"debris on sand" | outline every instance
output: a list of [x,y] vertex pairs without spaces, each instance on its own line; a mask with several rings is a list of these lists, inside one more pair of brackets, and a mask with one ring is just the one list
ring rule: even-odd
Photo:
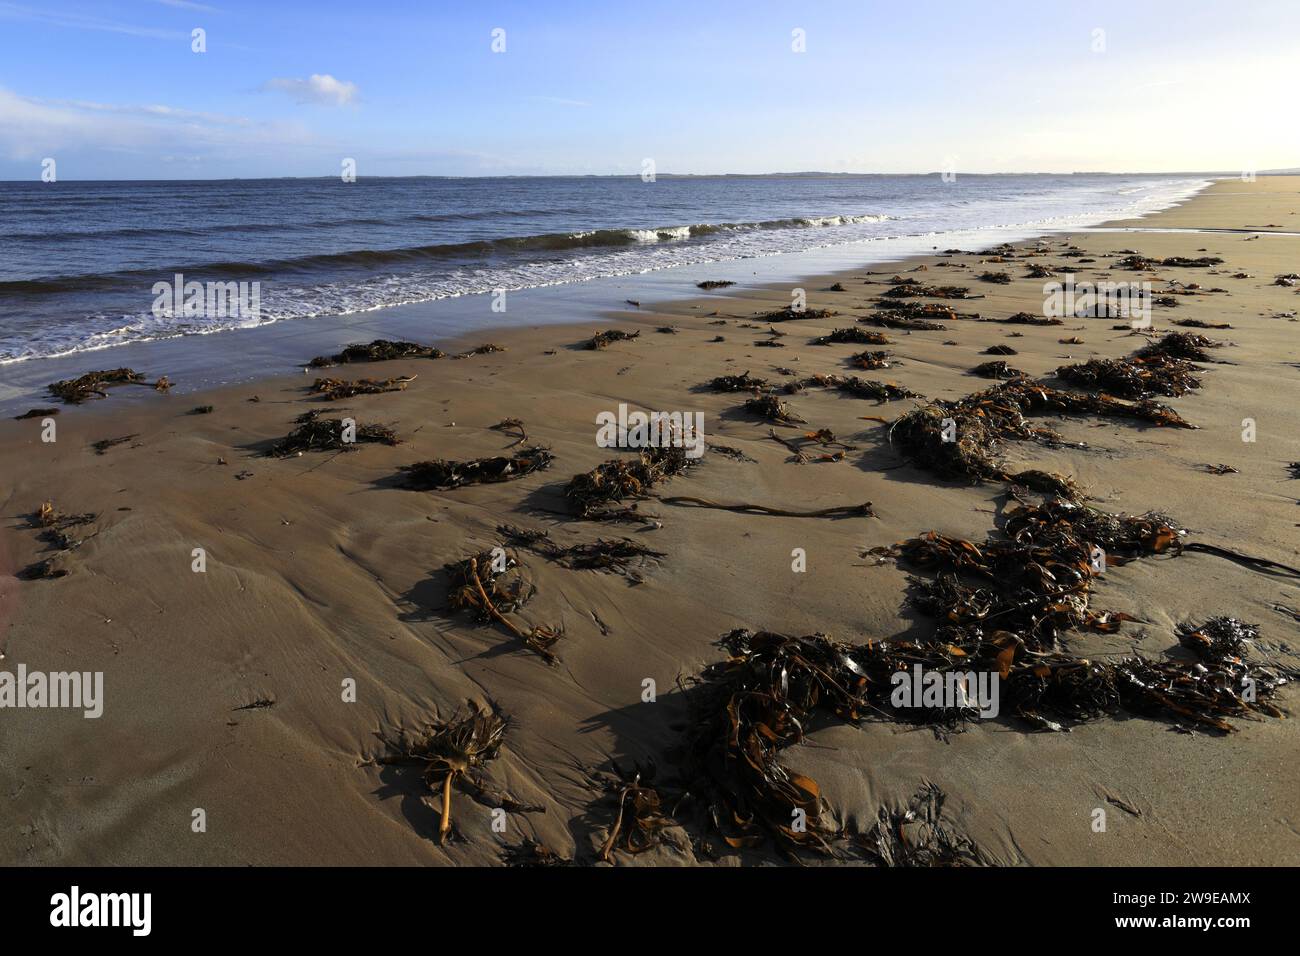
[[1084,339],[1078,336],[1071,336],[1073,337],[1063,338],[1058,340],[1058,344],[1077,345],[1084,344]]
[[918,394],[896,383],[862,379],[856,376],[828,375],[815,375],[801,382],[806,387],[817,387],[830,388],[854,397],[873,399],[882,402],[919,397]]
[[654,786],[655,768],[653,764],[644,769],[638,766],[625,771],[614,763],[614,776],[607,784],[617,808],[613,823],[598,856],[600,862],[613,863],[613,853],[616,849],[635,855],[659,845],[662,831],[674,825],[670,817],[666,814],[662,798]]
[[493,343],[486,343],[452,356],[453,359],[464,359],[472,356],[498,353],[507,351],[507,348]]
[[[784,438],[769,428],[769,439],[782,445],[792,452],[795,462],[802,464],[811,461],[833,462],[844,460],[844,451],[856,450],[856,446],[848,445],[839,441],[830,429],[823,428],[815,431],[806,432],[797,438]],[[827,453],[810,459],[805,450],[806,445],[815,445],[821,448],[837,447],[843,450],[831,454]]]
[[959,313],[950,306],[940,303],[922,303],[913,301],[887,300],[878,300],[873,305],[874,309],[887,312],[900,317],[922,320],[957,321],[962,320],[979,320],[980,313]]
[[828,318],[838,314],[834,311],[827,309],[796,309],[792,306],[787,306],[782,309],[762,314],[756,317],[769,322],[779,322],[810,319],[817,320]]
[[490,793],[478,779],[478,773],[490,762],[498,757],[511,722],[494,707],[482,710],[472,703],[469,712],[464,718],[454,714],[448,721],[436,721],[413,735],[401,731],[395,740],[385,741],[391,752],[377,760],[381,765],[412,764],[421,767],[424,781],[433,793],[441,793],[441,816],[439,828],[439,843],[446,844],[452,832],[451,797],[453,788],[461,789],[478,802],[491,808],[523,813],[544,812],[543,807],[520,804],[506,796]]
[[583,347],[588,350],[601,350],[607,348],[612,342],[633,340],[640,336],[640,330],[631,332],[615,329],[608,329],[595,334]]
[[749,399],[744,404],[744,409],[769,421],[792,425],[797,424],[807,424],[805,420],[796,415],[789,406],[774,395],[768,394]]
[[696,283],[697,288],[704,290],[709,290],[729,287],[735,284],[732,280],[706,280]]
[[944,818],[942,809],[947,796],[938,786],[931,783],[923,786],[913,797],[906,808],[881,808],[874,826],[867,832],[851,836],[853,842],[876,866],[918,868],[984,866],[991,865],[991,861],[970,837],[953,828]]
[[357,424],[349,419],[324,419],[312,415],[299,417],[302,424],[288,435],[274,444],[268,454],[275,457],[285,457],[308,451],[339,450],[352,450],[357,444],[374,442],[397,446],[400,442],[391,428],[376,424]]
[[767,388],[769,384],[765,379],[750,376],[748,370],[738,375],[727,375],[716,377],[704,386],[714,391],[725,392],[752,391]]
[[312,385],[312,390],[327,400],[334,401],[365,394],[374,394],[404,390],[417,376],[402,376],[385,380],[367,379],[349,380],[330,378],[317,378]]
[[468,485],[502,482],[519,478],[548,468],[555,458],[548,448],[539,445],[521,450],[513,456],[495,456],[463,461],[435,459],[400,467],[405,474],[405,487],[415,490],[448,490]]
[[1114,267],[1134,271],[1149,271],[1159,266],[1174,267],[1206,267],[1221,264],[1225,261],[1217,257],[1209,257],[1191,258],[1175,256],[1161,259],[1152,259],[1136,254],[1130,254],[1114,263]]
[[1212,340],[1205,336],[1192,333],[1175,332],[1167,334],[1157,341],[1148,344],[1137,351],[1136,356],[1143,358],[1151,358],[1159,356],[1183,359],[1193,361],[1210,362],[1215,361],[1204,349],[1221,347],[1224,343]]
[[842,283],[837,282],[830,286],[828,291],[835,292],[842,292],[846,291]]
[[565,548],[553,542],[546,531],[522,529],[509,525],[500,525],[497,530],[510,545],[528,549],[573,570],[590,570],[622,576],[639,583],[643,579],[638,570],[655,561],[665,558],[666,554],[649,548],[625,538],[616,540],[599,539],[592,543],[580,543]]
[[507,866],[526,868],[531,867],[550,868],[575,866],[574,861],[557,853],[538,841],[526,838],[520,844],[504,847],[502,854],[503,861]]
[[572,511],[581,518],[600,518],[602,506],[629,498],[646,498],[650,489],[658,483],[681,474],[696,464],[698,460],[687,457],[683,449],[672,446],[659,446],[639,451],[635,459],[620,458],[606,461],[589,472],[576,475],[566,485],[564,493]]
[[1171,324],[1178,326],[1183,327],[1210,329],[1230,329],[1233,327],[1228,323],[1213,323],[1195,319],[1182,319],[1176,320]]
[[1194,375],[1198,368],[1184,359],[1173,358],[1160,354],[1148,359],[1138,358],[1113,360],[1109,359],[1096,359],[1083,363],[1058,367],[1055,372],[1058,377],[1074,386],[1130,399],[1141,399],[1156,395],[1178,397],[1201,387],[1201,380]]
[[516,558],[502,549],[484,552],[443,566],[448,578],[448,606],[453,610],[471,610],[479,624],[498,623],[521,640],[523,644],[551,665],[559,660],[551,648],[562,637],[562,629],[543,625],[527,625],[522,628],[514,623],[508,615],[516,614],[535,592],[535,588],[524,579]]
[[858,319],[860,323],[882,327],[913,331],[945,331],[947,327],[939,323],[912,317],[907,313],[890,310],[886,310],[873,313]]
[[893,344],[883,333],[855,327],[856,328],[837,329],[826,335],[813,339],[810,344],[817,345],[826,345],[836,343],[847,343],[877,345],[884,345]]
[[658,499],[664,503],[681,506],[721,510],[744,514],[801,518],[822,517],[836,519],[855,517],[876,517],[871,501],[856,505],[839,506],[810,510],[793,510],[753,503],[722,503],[691,496],[665,496]]
[[984,378],[1000,379],[1007,379],[1024,377],[1025,373],[1018,369],[1012,367],[1004,360],[994,360],[979,364],[971,369],[971,373]]
[[1000,272],[986,271],[978,276],[980,281],[1003,285],[1011,283],[1012,278],[1008,273]]
[[1007,345],[994,345],[985,349],[981,354],[998,355],[1013,355],[1018,354],[1017,350]]
[[1026,278],[1045,278],[1052,277],[1057,275],[1057,271],[1054,267],[1042,264],[1030,264],[1026,273]]
[[517,431],[518,435],[510,447],[521,444],[527,440],[527,436],[524,423],[521,419],[511,417],[503,420],[494,425],[490,426],[491,430],[506,432],[513,431]]
[[211,405],[203,405],[201,406],[196,406],[186,413],[189,415],[204,415],[213,413],[215,407]]
[[368,344],[350,344],[340,352],[332,356],[317,356],[308,363],[309,367],[320,368],[356,362],[374,362],[413,358],[441,359],[446,355],[440,349],[411,342],[377,339]]
[[1058,318],[1052,318],[1025,312],[1017,312],[1005,318],[989,317],[981,321],[1017,325],[1054,326],[1063,324],[1063,320]]
[[122,384],[147,384],[143,375],[129,368],[89,372],[77,378],[55,382],[47,386],[50,393],[68,404],[79,404],[91,398],[105,398],[109,387]]
[[870,350],[850,356],[848,360],[849,364],[856,368],[866,370],[877,370],[889,368],[892,352],[885,350],[870,351]]
[[31,520],[33,524],[42,529],[40,539],[62,550],[70,550],[81,542],[67,533],[72,529],[93,523],[98,516],[93,512],[66,515],[56,510],[52,502],[47,500],[39,508]]
[[55,416],[60,413],[60,409],[55,406],[50,408],[33,408],[22,414],[15,416],[15,420],[24,420],[43,417]]
[[891,282],[891,288],[881,294],[886,298],[911,298],[916,297],[950,299],[963,299],[972,298],[969,288],[950,285],[946,286],[928,285],[912,279],[901,279],[896,276]]
[[1208,464],[1204,466],[1207,472],[1214,475],[1238,474],[1239,470],[1232,466],[1220,463],[1216,465]]
[[97,455],[104,455],[110,449],[118,445],[123,444],[139,437],[139,432],[127,435],[109,439],[104,439],[93,442],[91,446]]

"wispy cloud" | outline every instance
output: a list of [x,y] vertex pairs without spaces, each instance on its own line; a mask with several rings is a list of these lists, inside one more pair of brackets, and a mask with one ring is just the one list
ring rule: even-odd
[[211,6],[189,0],[152,0],[156,3],[174,8],[192,11],[212,13],[219,13],[221,11]]
[[287,93],[300,103],[312,103],[336,106],[348,105],[356,99],[358,88],[354,83],[339,80],[328,74],[314,74],[307,78],[274,78],[263,84],[263,90],[277,91]]
[[0,3],[0,19],[4,19],[38,23],[63,28],[108,32],[154,39],[175,39],[188,37],[188,33],[151,27],[145,27],[77,13],[65,13],[8,3]]

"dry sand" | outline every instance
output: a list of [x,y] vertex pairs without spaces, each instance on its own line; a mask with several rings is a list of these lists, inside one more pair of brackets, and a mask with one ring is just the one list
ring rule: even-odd
[[[843,374],[855,346],[809,347],[810,337],[851,323],[885,287],[863,282],[928,264],[923,279],[967,285],[988,298],[952,305],[988,316],[1043,309],[1043,280],[1023,278],[1025,261],[990,267],[964,254],[807,279],[808,307],[837,309],[838,318],[783,323],[785,349],[756,348],[751,316],[790,303],[788,287],[711,294],[619,313],[606,324],[643,333],[600,352],[576,348],[594,329],[560,326],[484,333],[508,351],[462,359],[343,367],[342,377],[419,375],[406,391],[327,404],[307,395],[303,374],[208,394],[110,398],[61,411],[56,443],[40,442],[41,420],[0,423],[4,503],[0,554],[0,644],[5,669],[103,671],[106,701],[97,721],[61,709],[0,712],[0,861],[10,864],[498,864],[503,846],[529,836],[588,862],[605,835],[612,811],[585,776],[613,759],[668,762],[685,713],[675,684],[724,654],[712,643],[729,628],[748,627],[865,641],[921,626],[904,605],[906,573],[859,554],[930,529],[983,541],[1005,501],[1005,488],[946,483],[903,463],[872,414],[893,420],[911,401],[879,405],[813,389],[790,399],[801,416],[859,447],[840,462],[796,464],[759,421],[736,411],[744,397],[692,390],[715,375],[744,371],[780,381],[774,367]],[[1294,719],[1242,722],[1230,737],[1177,734],[1162,720],[1108,719],[1053,735],[1002,718],[940,741],[929,730],[882,722],[830,728],[785,753],[785,763],[817,779],[838,820],[866,823],[929,780],[945,789],[955,821],[995,859],[1005,864],[1300,864],[1299,737]],[[1074,475],[1106,511],[1167,510],[1199,540],[1296,565],[1300,483],[1288,476],[1300,432],[1297,290],[1270,284],[1300,264],[1300,238],[1242,233],[1089,232],[1044,240],[1054,254],[1073,244],[1090,255],[1077,278],[1098,279],[1121,248],[1153,256],[1222,256],[1217,270],[1157,268],[1156,276],[1228,289],[1154,310],[1157,329],[1180,317],[1232,323],[1209,336],[1231,341],[1197,393],[1168,401],[1200,430],[1179,431],[1085,418],[1054,423],[1088,450],[1011,447],[1012,461]],[[528,508],[561,509],[563,482],[618,453],[595,446],[595,415],[624,403],[647,410],[703,411],[708,440],[745,451],[752,463],[713,453],[666,492],[807,509],[873,501],[878,517],[835,521],[736,514],[642,502],[663,524],[658,530],[574,521]],[[1269,648],[1300,652],[1298,585],[1203,553],[1141,561],[1105,575],[1094,603],[1141,617],[1112,636],[1072,636],[1079,653],[1161,655],[1175,643],[1175,623],[1225,613],[1259,624]],[[499,628],[480,627],[445,609],[444,564],[498,544],[500,523],[546,528],[561,545],[625,534],[667,555],[636,586],[615,575],[569,570],[521,552],[539,591],[524,613],[533,622],[563,622],[559,667],[549,667]],[[464,841],[437,845],[438,807],[414,775],[363,764],[382,750],[375,733],[449,714],[467,701],[495,701],[517,721],[486,779],[545,814],[510,814],[506,834],[492,832],[490,810],[457,794],[454,815]],[[957,398],[989,384],[967,373],[989,344],[1013,344],[1012,364],[1037,377],[1068,361],[1127,355],[1143,342],[1101,318],[1038,328],[956,321],[944,332],[888,333],[900,365],[881,374],[931,398]],[[1182,206],[1141,221],[1143,227],[1299,230],[1300,178],[1223,181]],[[512,415],[557,455],[551,470],[508,483],[428,493],[396,487],[397,467],[422,459],[498,455],[512,439],[488,427]],[[261,452],[313,408],[393,425],[404,443],[278,460]],[[67,559],[67,577],[21,582],[10,574],[50,554],[29,519],[47,498],[64,512],[96,512],[93,535]],[[619,863],[693,865],[690,831],[674,830],[666,846]],[[986,267],[1018,277],[1005,287],[975,280]],[[130,434],[136,437],[98,456],[91,442]],[[722,857],[729,864],[780,859],[762,851]],[[792,548],[807,549],[807,573],[791,572]],[[207,549],[207,572],[191,571],[193,548]],[[1096,807],[1109,811],[1105,834],[1091,828]],[[1242,442],[1244,418],[1256,421],[1258,441]],[[345,678],[357,681],[356,703],[341,700]],[[194,808],[206,811],[207,832],[192,832]],[[645,679],[657,682],[657,702],[641,701]],[[1220,462],[1239,472],[1214,476],[1203,466]],[[1280,704],[1294,711],[1296,689],[1283,689]]]

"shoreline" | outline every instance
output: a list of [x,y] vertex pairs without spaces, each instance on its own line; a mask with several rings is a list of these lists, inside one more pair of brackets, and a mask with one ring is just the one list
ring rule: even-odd
[[[129,366],[148,373],[168,366],[178,394],[252,382],[288,373],[297,350],[333,350],[361,337],[405,338],[453,348],[475,336],[554,324],[571,324],[555,317],[571,312],[588,317],[581,321],[595,323],[618,313],[613,305],[629,297],[652,305],[695,294],[694,282],[720,276],[752,290],[796,284],[802,279],[850,273],[867,265],[909,261],[948,241],[968,243],[972,248],[987,248],[1004,241],[1029,241],[1045,235],[1067,234],[1070,229],[1038,231],[1038,223],[962,232],[894,236],[812,248],[801,251],[742,257],[509,291],[508,309],[538,315],[540,323],[500,324],[490,292],[472,293],[345,314],[289,319],[245,329],[228,329],[209,334],[172,336],[2,364],[6,384],[0,384],[0,417],[25,411],[22,402],[38,405],[46,383],[78,375],[91,368]],[[229,359],[240,357],[253,364],[237,381],[219,381]],[[1170,209],[1205,191],[1206,185],[1163,210]]]
[[[828,427],[855,449],[844,461],[795,464],[762,424],[736,411],[741,396],[697,392],[715,374],[844,374],[854,346],[808,347],[808,340],[865,315],[884,278],[924,265],[926,281],[962,283],[987,298],[944,303],[989,315],[1042,311],[1042,281],[1015,276],[1006,286],[978,282],[980,256],[931,254],[804,278],[809,308],[834,308],[838,315],[781,323],[785,348],[756,347],[769,324],[754,315],[790,304],[789,283],[651,302],[592,321],[487,329],[457,338],[457,348],[499,341],[502,354],[338,366],[318,373],[341,378],[419,376],[403,391],[324,403],[304,391],[317,374],[278,375],[207,391],[158,396],[129,385],[57,416],[58,442],[38,442],[39,420],[0,424],[0,461],[13,477],[0,544],[0,572],[49,556],[28,523],[39,501],[99,516],[66,578],[31,582],[0,576],[0,649],[8,666],[105,672],[104,717],[13,711],[0,777],[22,824],[0,836],[0,854],[11,863],[496,864],[502,845],[528,837],[588,861],[608,826],[599,792],[578,769],[664,759],[687,712],[673,683],[722,658],[716,637],[735,626],[860,640],[913,633],[905,569],[873,563],[863,553],[933,529],[981,542],[1006,504],[1001,486],[947,483],[904,463],[872,416],[893,420],[913,402],[874,403],[808,389],[789,398],[811,427]],[[939,740],[927,730],[885,722],[817,729],[814,746],[790,748],[787,762],[817,780],[838,817],[870,820],[880,806],[903,804],[924,781],[944,788],[956,824],[1002,865],[1279,864],[1294,862],[1300,799],[1287,755],[1298,752],[1293,720],[1244,721],[1230,738],[1170,733],[1167,722],[1131,719],[1081,724],[1069,734],[1030,733],[1002,721]],[[1191,432],[1080,418],[1051,422],[1080,447],[1012,446],[1009,459],[1076,477],[1105,511],[1169,510],[1198,539],[1296,565],[1298,504],[1284,465],[1300,458],[1300,383],[1294,366],[1296,290],[1271,285],[1273,275],[1294,269],[1300,177],[1263,177],[1249,188],[1223,180],[1138,224],[1239,228],[1272,221],[1285,231],[1260,242],[1240,233],[1050,233],[1014,247],[1084,250],[1092,279],[1123,244],[1151,256],[1222,255],[1221,270],[1160,268],[1160,278],[1228,288],[1154,310],[1157,328],[1183,318],[1231,322],[1232,330],[1205,334],[1234,342],[1197,392],[1166,401],[1199,427]],[[702,411],[707,441],[739,449],[750,462],[708,452],[696,472],[673,480],[673,494],[805,509],[872,501],[877,517],[826,521],[691,509],[646,500],[658,529],[555,520],[560,484],[612,456],[593,442],[595,414],[619,406]],[[1168,652],[1177,623],[1227,613],[1261,625],[1270,651],[1300,647],[1300,628],[1277,607],[1300,607],[1297,584],[1190,553],[1108,572],[1097,603],[1137,617],[1114,635],[1071,634],[1072,648],[1097,657]],[[523,556],[538,590],[526,618],[564,624],[553,669],[497,631],[445,610],[441,566],[495,544],[502,522],[543,528],[565,545],[610,535],[640,541],[665,556],[642,567],[642,583]],[[377,732],[448,715],[467,700],[499,702],[518,718],[491,782],[546,814],[511,816],[510,833],[495,837],[485,808],[462,800],[467,840],[438,847],[437,816],[417,781],[369,766]],[[1044,328],[958,320],[935,332],[888,332],[896,363],[880,374],[931,399],[955,399],[993,384],[968,373],[989,344],[1015,344],[1012,362],[1037,379],[1064,363],[1127,355],[1142,341],[1097,319]],[[430,494],[395,487],[397,469],[416,460],[502,455],[512,440],[491,426],[515,416],[557,459],[542,475]],[[274,460],[260,452],[310,409],[392,425],[403,444]],[[707,864],[680,827],[667,845],[619,864]],[[639,338],[592,352],[579,347],[595,328],[639,329]],[[203,806],[215,823],[205,839],[188,832],[189,810]],[[1089,829],[1095,807],[1111,808],[1107,835]],[[776,858],[758,851],[722,855],[722,865]],[[791,573],[791,549],[805,549],[811,574]],[[89,443],[130,434],[131,440],[97,455]],[[192,548],[205,547],[210,570],[191,572]],[[340,680],[356,680],[357,702],[339,701]],[[1242,419],[1257,421],[1259,441],[1241,441]],[[642,700],[644,680],[657,681],[659,701]],[[1279,704],[1294,710],[1295,688],[1283,688]],[[1239,472],[1207,474],[1219,462]]]

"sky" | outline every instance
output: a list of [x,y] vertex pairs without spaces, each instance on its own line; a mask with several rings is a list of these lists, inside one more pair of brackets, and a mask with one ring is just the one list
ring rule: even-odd
[[358,176],[639,174],[649,158],[659,174],[767,173],[788,171],[897,172],[1245,171],[1300,166],[1300,130],[1293,97],[1300,86],[1300,4],[1294,0],[1157,0],[926,2],[715,0],[636,2],[335,2],[331,0],[117,0],[0,2],[0,180],[40,179],[44,159],[54,159],[59,180],[333,176],[352,158]]

